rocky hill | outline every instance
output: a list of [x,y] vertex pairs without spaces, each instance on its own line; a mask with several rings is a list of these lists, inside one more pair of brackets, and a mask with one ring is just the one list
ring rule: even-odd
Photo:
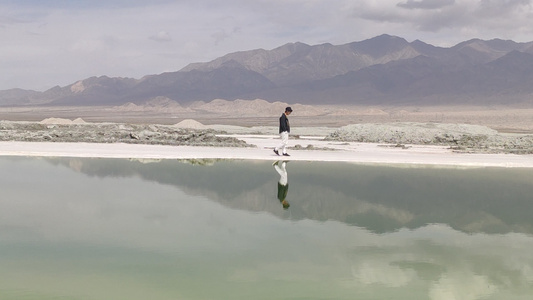
[[56,87],[44,92],[16,90],[0,91],[0,105],[6,106],[15,105],[120,105],[128,103],[141,104],[162,97],[186,106],[197,101],[209,102],[214,99],[263,99],[270,102],[281,101],[289,103],[314,104],[370,104],[393,105],[401,104],[434,105],[460,104],[481,105],[498,104],[520,106],[533,104],[533,42],[521,43],[496,39],[488,41],[473,39],[449,48],[436,47],[418,40],[409,42],[399,37],[383,35],[366,40],[342,45],[290,43],[271,50],[260,49],[231,53],[207,63],[193,63],[178,71],[146,76],[140,79],[124,78],[94,77],[78,81],[65,87]]

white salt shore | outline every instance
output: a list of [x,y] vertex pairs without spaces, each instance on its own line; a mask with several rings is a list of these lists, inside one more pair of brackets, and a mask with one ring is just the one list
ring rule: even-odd
[[365,164],[381,164],[435,166],[488,167],[496,167],[533,168],[533,155],[493,154],[474,154],[456,153],[444,146],[431,146],[407,145],[406,149],[393,147],[381,144],[329,142],[307,137],[290,141],[289,147],[299,145],[305,148],[311,144],[314,150],[290,150],[290,157],[278,156],[271,149],[280,142],[277,136],[251,135],[231,135],[258,147],[254,148],[232,148],[210,147],[175,146],[129,144],[62,143],[42,142],[0,142],[0,156],[71,157],[112,158],[147,159],[228,159],[251,160],[267,160],[271,161],[280,160],[347,162]]

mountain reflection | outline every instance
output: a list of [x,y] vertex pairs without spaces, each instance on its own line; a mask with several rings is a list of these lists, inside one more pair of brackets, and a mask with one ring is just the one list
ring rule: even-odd
[[533,175],[528,169],[476,168],[466,169],[408,168],[317,162],[290,162],[291,176],[290,213],[286,213],[279,201],[275,201],[273,188],[282,178],[273,175],[272,162],[219,160],[199,161],[176,161],[167,160],[150,163],[120,159],[46,158],[50,163],[65,166],[90,176],[107,177],[128,177],[135,176],[145,180],[174,186],[186,193],[206,197],[227,207],[255,212],[267,212],[282,218],[290,218],[294,220],[307,219],[320,221],[335,220],[379,233],[396,231],[402,228],[416,229],[432,223],[444,224],[467,233],[505,233],[512,232],[533,233],[533,222],[531,216],[533,212]]

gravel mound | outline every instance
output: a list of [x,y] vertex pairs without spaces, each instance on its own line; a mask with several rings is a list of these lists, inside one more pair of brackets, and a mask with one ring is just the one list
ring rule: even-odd
[[533,136],[529,135],[511,134],[499,134],[497,131],[484,126],[464,124],[419,123],[418,123],[391,123],[387,124],[355,124],[342,127],[327,136],[325,140],[353,142],[383,143],[398,144],[446,145],[448,145],[457,151],[468,152],[507,153],[511,153],[528,154],[533,153]]
[[174,125],[175,127],[179,128],[198,129],[205,129],[208,127],[195,120],[190,119],[186,119]]
[[43,120],[39,123],[44,124],[84,124],[86,123],[83,119],[79,118],[73,120],[61,118],[48,118]]
[[49,119],[39,123],[17,122],[0,122],[0,141],[58,142],[116,143],[149,144],[192,146],[237,147],[253,147],[244,141],[231,137],[219,136],[217,131],[210,129],[201,129],[179,128],[174,126],[158,125],[121,124],[111,123],[90,123],[78,124],[73,121],[67,122],[57,119]]

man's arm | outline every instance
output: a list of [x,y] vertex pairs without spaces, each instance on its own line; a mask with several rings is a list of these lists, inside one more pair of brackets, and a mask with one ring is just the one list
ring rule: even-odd
[[280,132],[288,131],[287,120],[287,118],[285,114],[283,114],[280,118]]

